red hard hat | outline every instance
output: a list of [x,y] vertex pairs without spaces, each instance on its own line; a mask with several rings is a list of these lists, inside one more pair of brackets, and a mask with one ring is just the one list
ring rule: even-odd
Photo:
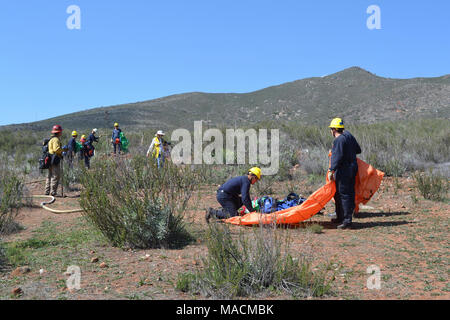
[[118,144],[120,143],[120,139],[118,138],[116,138],[115,143]]
[[59,133],[63,131],[62,127],[59,125],[55,125],[55,127],[54,125],[51,133]]

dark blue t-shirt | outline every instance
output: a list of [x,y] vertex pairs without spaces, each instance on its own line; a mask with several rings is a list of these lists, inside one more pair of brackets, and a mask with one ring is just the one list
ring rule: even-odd
[[247,176],[239,176],[231,179],[224,183],[219,189],[233,196],[237,196],[241,195],[241,198],[243,203],[249,211],[254,211],[252,205],[249,192],[251,184]]
[[94,137],[96,136],[92,133],[88,136],[88,139],[87,140],[92,144],[94,142],[98,142],[98,137]]
[[68,145],[68,150],[71,152],[75,152],[76,144],[76,139],[77,138],[73,137],[69,140]]
[[120,128],[118,129],[113,129],[112,136],[112,140],[115,141],[115,139],[119,138],[120,140],[120,136],[121,130]]
[[354,137],[348,131],[344,131],[340,136],[335,139],[333,143],[331,161],[330,166],[330,170],[335,171],[341,167],[345,167],[357,164],[356,155],[361,153],[361,149],[358,143]]

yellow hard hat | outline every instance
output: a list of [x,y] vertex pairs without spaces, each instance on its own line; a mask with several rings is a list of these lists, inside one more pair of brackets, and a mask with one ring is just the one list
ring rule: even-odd
[[331,122],[329,128],[344,129],[344,123],[342,119],[340,118],[334,118]]
[[86,139],[86,137],[87,136],[83,135],[82,134],[81,139]]
[[257,167],[253,167],[248,171],[253,174],[259,179],[261,179],[261,169]]
[[78,136],[78,135],[77,131],[73,131],[72,134],[72,136]]
[[118,127],[120,125],[117,123],[118,122],[114,123],[114,127]]

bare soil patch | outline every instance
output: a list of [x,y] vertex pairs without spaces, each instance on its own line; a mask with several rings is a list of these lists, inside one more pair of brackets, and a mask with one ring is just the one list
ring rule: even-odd
[[[340,267],[334,287],[336,294],[324,299],[450,299],[450,288],[448,276],[449,254],[449,229],[450,205],[446,203],[427,201],[420,196],[411,179],[405,178],[396,179],[387,177],[375,196],[367,205],[374,209],[364,209],[354,217],[354,230],[337,230],[328,216],[319,214],[295,228],[289,229],[292,253],[304,251],[306,242],[315,255],[317,263],[331,261]],[[55,214],[39,208],[21,209],[16,221],[25,228],[14,234],[6,236],[2,241],[12,244],[38,238],[47,241],[40,247],[28,249],[30,273],[10,278],[10,270],[0,275],[0,299],[206,299],[175,290],[178,274],[196,270],[201,267],[201,257],[208,253],[201,234],[205,228],[204,209],[218,206],[215,199],[216,186],[203,187],[194,195],[185,214],[186,221],[197,237],[197,242],[178,250],[155,249],[147,250],[126,250],[112,247],[99,235],[92,236],[95,232],[79,213],[67,214]],[[65,287],[68,276],[64,274],[70,265],[78,265],[81,269],[81,290],[71,292]],[[381,290],[371,290],[367,288],[367,268],[372,265],[380,266],[381,274]],[[77,192],[69,192],[67,198],[57,198],[54,208],[77,209]],[[285,185],[281,182],[273,188],[280,198],[286,195]],[[323,228],[321,233],[310,232],[310,224],[320,224]],[[43,186],[34,184],[29,190],[34,194],[40,194]],[[334,211],[334,205],[331,201],[322,212],[329,213]],[[18,296],[11,295],[12,290],[19,287],[24,291]],[[305,196],[301,191],[314,188],[298,185],[298,193]],[[286,296],[266,296],[271,299],[291,299]],[[232,227],[237,233],[247,227]],[[105,263],[107,267],[101,268],[100,263]],[[98,258],[98,262],[91,262],[93,258]]]

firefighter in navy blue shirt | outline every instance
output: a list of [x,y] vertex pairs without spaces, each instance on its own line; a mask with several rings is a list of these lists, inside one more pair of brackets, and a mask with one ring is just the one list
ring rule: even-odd
[[208,208],[205,218],[208,223],[211,217],[214,217],[218,219],[224,219],[238,215],[237,210],[244,205],[251,212],[255,211],[252,206],[249,190],[251,185],[255,184],[261,177],[261,169],[257,167],[253,167],[249,171],[247,175],[235,177],[229,180],[219,187],[217,191],[217,200],[223,208],[217,209]]
[[116,154],[116,150],[118,149],[118,152],[120,155],[121,151],[121,140],[120,133],[122,132],[120,128],[118,123],[114,123],[114,128],[112,133],[111,142],[113,146],[114,150],[114,154]]
[[80,140],[80,141],[82,145],[82,150],[80,151],[81,157],[83,160],[84,158],[85,167],[88,169],[90,169],[90,158],[92,157],[93,149],[93,148],[89,140],[86,139],[85,135],[83,135]]
[[99,137],[96,137],[96,135],[98,131],[98,129],[94,128],[89,136],[88,135],[87,141],[89,145],[90,146],[91,146],[93,151],[92,152],[92,157],[95,153],[95,148],[93,143],[96,142],[98,143],[99,139]]
[[87,139],[92,146],[93,144],[93,142],[97,142],[98,144],[99,138],[95,136],[98,131],[98,129],[94,128],[96,129],[93,129],[91,133],[88,137]]
[[329,127],[333,136],[335,139],[333,143],[330,165],[328,172],[328,176],[329,180],[335,180],[336,186],[336,192],[334,197],[336,209],[336,219],[332,219],[332,222],[340,224],[336,228],[341,229],[352,228],[352,217],[355,206],[355,180],[358,169],[356,155],[361,153],[361,149],[358,143],[351,133],[345,130],[342,118],[334,118]]
[[69,141],[67,147],[68,145],[68,151],[67,153],[69,168],[73,168],[73,160],[76,153],[76,140],[78,136],[77,130],[72,132],[72,137]]

